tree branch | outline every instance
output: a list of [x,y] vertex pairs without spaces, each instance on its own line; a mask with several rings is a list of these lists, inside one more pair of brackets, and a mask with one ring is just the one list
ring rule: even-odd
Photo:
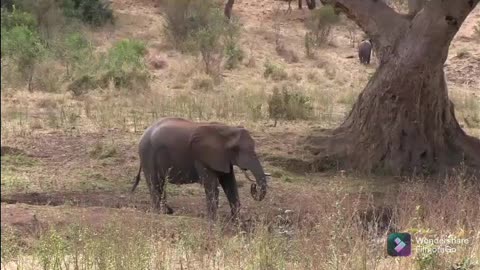
[[407,24],[408,20],[395,11],[382,1],[378,0],[361,1],[357,0],[319,0],[324,4],[331,4],[338,10],[346,14],[348,18],[354,21],[371,37],[378,36],[391,36],[396,34],[395,30]]
[[413,17],[422,9],[424,5],[426,0],[408,0],[409,15],[412,17]]

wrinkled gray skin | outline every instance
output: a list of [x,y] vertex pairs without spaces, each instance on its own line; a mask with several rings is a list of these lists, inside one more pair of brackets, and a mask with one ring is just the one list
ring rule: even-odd
[[372,48],[372,44],[370,40],[365,40],[360,43],[358,49],[358,54],[360,62],[360,63],[365,64],[369,64],[370,62]]
[[146,180],[151,196],[151,202],[154,209],[163,213],[173,212],[166,204],[165,191],[165,178],[170,183],[180,185],[180,184],[199,183],[203,184],[206,193],[208,218],[215,220],[218,206],[219,184],[221,185],[227,197],[234,217],[238,214],[240,204],[237,185],[233,169],[233,165],[237,166],[243,170],[250,170],[257,182],[251,185],[251,196],[259,202],[265,198],[267,185],[265,173],[255,151],[255,143],[247,130],[242,127],[233,127],[218,123],[198,123],[180,118],[169,118],[161,119],[147,129],[144,133],[139,144],[140,166],[132,191],[134,191],[140,180],[140,174],[143,169]]

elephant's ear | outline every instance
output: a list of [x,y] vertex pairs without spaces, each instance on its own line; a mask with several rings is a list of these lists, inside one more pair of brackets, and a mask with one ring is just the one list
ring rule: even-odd
[[214,170],[226,173],[230,173],[230,165],[232,157],[232,154],[230,150],[227,146],[227,138],[220,129],[220,128],[214,125],[198,126],[193,133],[190,140],[190,145],[192,152],[194,158],[202,162],[209,167]]

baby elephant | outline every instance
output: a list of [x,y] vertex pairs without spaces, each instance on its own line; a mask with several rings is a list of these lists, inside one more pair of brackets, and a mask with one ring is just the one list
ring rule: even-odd
[[194,122],[180,118],[169,117],[161,119],[148,128],[141,138],[139,145],[140,166],[132,191],[134,191],[139,182],[142,169],[150,192],[152,205],[155,210],[165,213],[170,209],[166,204],[165,187],[166,182],[179,185],[193,183],[202,183],[205,189],[208,217],[212,220],[216,219],[219,192],[218,184],[220,184],[228,199],[233,217],[237,215],[240,207],[240,203],[233,165],[237,166],[244,171],[251,171],[256,180],[251,186],[251,196],[259,202],[265,198],[267,186],[266,175],[255,151],[255,143],[250,134],[245,128],[229,126],[219,123]]
[[360,62],[360,63],[365,64],[369,64],[370,62],[371,53],[372,49],[372,45],[371,40],[363,40],[359,45],[358,50],[358,54]]

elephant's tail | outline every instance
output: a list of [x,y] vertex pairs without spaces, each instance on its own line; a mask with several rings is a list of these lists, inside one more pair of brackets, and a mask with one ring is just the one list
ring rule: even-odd
[[140,164],[139,170],[135,179],[135,184],[134,182],[133,186],[131,190],[131,193],[133,193],[140,181],[140,176],[142,168],[142,165]]

